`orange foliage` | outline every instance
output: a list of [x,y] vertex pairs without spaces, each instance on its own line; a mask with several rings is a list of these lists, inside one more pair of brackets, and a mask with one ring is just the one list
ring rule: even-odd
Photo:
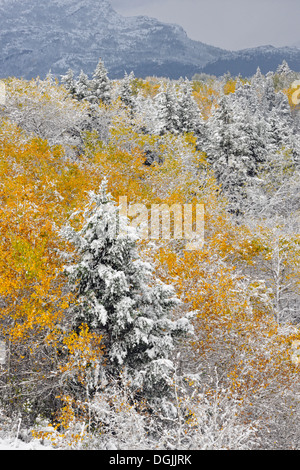
[[219,97],[219,92],[210,85],[201,82],[195,81],[193,85],[194,90],[193,95],[198,105],[202,115],[204,119],[208,119],[211,114],[212,110],[216,105]]
[[228,80],[224,86],[224,91],[225,95],[227,95],[231,93],[235,93],[236,86],[237,80],[231,79],[229,80]]

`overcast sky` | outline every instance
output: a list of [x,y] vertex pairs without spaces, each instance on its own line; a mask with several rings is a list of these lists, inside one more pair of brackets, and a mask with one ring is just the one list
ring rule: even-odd
[[110,0],[116,11],[125,16],[145,15],[154,17],[165,22],[180,24],[186,31],[191,39],[199,40],[208,44],[227,49],[234,50],[271,44],[277,47],[297,44],[300,48],[300,0]]

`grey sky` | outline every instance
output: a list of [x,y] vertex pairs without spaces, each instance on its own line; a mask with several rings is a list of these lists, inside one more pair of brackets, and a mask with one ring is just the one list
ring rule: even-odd
[[270,44],[277,47],[297,44],[300,48],[300,30],[299,26],[300,14],[300,0],[295,0],[110,0],[116,11],[125,16],[145,15],[154,17],[165,22],[180,24],[184,28],[191,39],[199,40],[206,43],[226,49],[234,50]]

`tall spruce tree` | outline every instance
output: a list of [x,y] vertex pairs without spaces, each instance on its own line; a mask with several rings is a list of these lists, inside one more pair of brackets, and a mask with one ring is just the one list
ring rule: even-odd
[[105,180],[98,193],[90,192],[90,199],[84,214],[84,225],[80,231],[76,232],[70,228],[66,229],[65,236],[75,245],[79,261],[66,267],[71,285],[77,294],[77,302],[72,311],[74,328],[86,323],[92,331],[98,331],[103,337],[106,350],[106,372],[117,378],[122,370],[126,374],[134,390],[140,389],[143,397],[154,401],[171,393],[170,380],[173,369],[172,356],[177,338],[192,330],[188,316],[177,320],[171,318],[171,312],[180,302],[174,295],[173,288],[163,283],[154,276],[151,264],[142,260],[137,249],[137,232],[130,227],[127,228],[127,221],[120,216],[119,208],[107,193]]
[[126,106],[131,110],[133,111],[134,109],[134,100],[132,88],[133,81],[135,77],[134,78],[134,73],[132,72],[128,75],[126,71],[123,79],[121,83],[120,92],[120,96],[121,100],[124,104]]
[[76,82],[75,83],[75,95],[78,100],[85,100],[89,99],[90,95],[90,84],[88,76],[84,72],[82,69]]
[[229,209],[238,215],[243,209],[244,202],[247,197],[247,188],[253,184],[253,179],[256,178],[259,165],[264,161],[266,156],[265,143],[261,130],[259,121],[248,111],[247,107],[243,108],[238,100],[233,100],[228,96],[223,96],[219,103],[219,107],[215,111],[206,124],[208,140],[205,147],[209,162],[213,167],[217,180],[220,184],[229,201]]
[[106,104],[109,104],[111,100],[111,84],[109,79],[107,70],[104,65],[104,64],[100,58],[99,61],[93,74],[91,82],[91,100],[98,102],[101,101]]
[[200,115],[200,111],[198,106],[193,96],[191,82],[187,79],[186,79],[180,83],[179,94],[178,99],[179,111],[178,109],[180,132],[183,133],[188,132],[201,133],[202,121]]
[[162,85],[162,91],[156,95],[155,100],[156,105],[157,109],[157,124],[156,133],[163,135],[167,132],[170,132],[174,134],[178,134],[180,130],[179,104],[174,84],[169,82],[165,85]]
[[61,77],[61,81],[64,85],[66,89],[71,95],[75,97],[76,93],[76,87],[75,82],[73,69],[69,68],[66,75],[64,75]]

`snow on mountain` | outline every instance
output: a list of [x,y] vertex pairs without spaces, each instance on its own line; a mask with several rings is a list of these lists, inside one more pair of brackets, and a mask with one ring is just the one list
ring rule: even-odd
[[111,78],[122,78],[125,72],[134,71],[136,76],[144,77],[148,75],[167,76],[174,79],[185,76],[190,78],[196,73],[202,71],[220,76],[228,71],[235,75],[241,74],[246,76],[254,73],[259,65],[263,73],[276,69],[279,64],[285,59],[295,71],[300,70],[300,50],[296,48],[276,48],[268,46],[231,52],[190,39],[182,27],[174,24],[167,24],[147,16],[124,17],[114,10],[109,0],[23,0],[0,0],[0,77],[15,76],[29,79],[37,76],[44,77],[49,71],[58,76],[65,73],[70,66],[78,75],[82,69],[88,74],[92,73],[99,59],[103,60]]
[[296,47],[296,48],[300,49],[300,41],[296,41],[296,42],[292,44],[292,47]]
[[253,48],[245,49],[238,51],[229,52],[215,61],[208,64],[203,68],[203,72],[219,76],[229,72],[233,75],[236,76],[240,74],[244,76],[251,76],[255,74],[258,67],[260,68],[262,73],[265,74],[271,71],[276,71],[277,67],[283,62],[283,60],[287,61],[291,69],[298,72],[300,71],[300,49],[293,47],[285,47],[277,48],[271,45],[266,45]]

